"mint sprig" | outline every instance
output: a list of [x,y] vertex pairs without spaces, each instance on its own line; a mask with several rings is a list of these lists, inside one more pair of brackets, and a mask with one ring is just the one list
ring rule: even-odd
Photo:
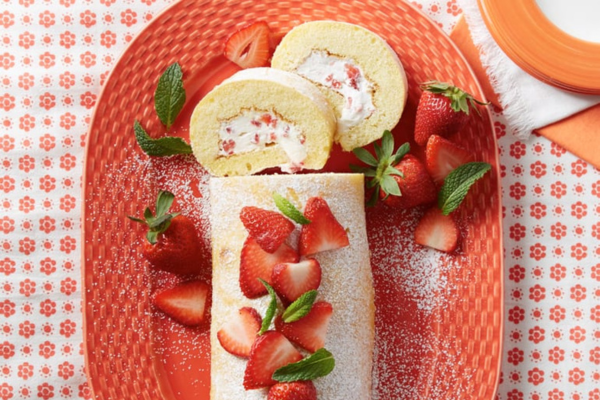
[[331,352],[323,348],[316,351],[316,352],[300,361],[285,366],[278,369],[273,373],[272,378],[279,382],[286,382],[311,380],[328,375],[335,367],[335,361]]
[[275,290],[264,280],[260,278],[258,278],[260,282],[264,285],[268,292],[270,296],[270,302],[262,322],[261,328],[258,335],[261,335],[268,331],[277,310],[277,299]]
[[397,176],[403,177],[402,172],[394,168],[410,150],[410,143],[405,143],[394,152],[394,138],[390,131],[386,130],[383,134],[380,144],[374,143],[375,156],[363,148],[357,148],[352,151],[359,160],[366,164],[368,167],[350,165],[350,169],[354,172],[363,173],[367,181],[367,187],[373,190],[372,194],[366,206],[374,206],[379,196],[380,188],[384,193],[386,199],[389,195],[402,196],[398,183],[394,177]]
[[281,195],[275,192],[274,191],[273,197],[275,204],[280,211],[286,216],[295,222],[299,224],[304,225],[309,224],[311,221],[304,216],[291,202]]
[[308,314],[312,308],[312,307],[317,296],[317,290],[312,290],[303,294],[289,306],[283,313],[282,318],[285,323],[290,323],[298,320],[302,318]]
[[155,209],[156,215],[153,214],[149,207],[144,210],[144,218],[142,219],[131,216],[127,217],[136,222],[142,223],[148,227],[148,231],[146,235],[148,241],[152,244],[156,243],[159,234],[165,232],[171,224],[171,220],[176,217],[180,213],[167,213],[174,200],[174,196],[171,192],[165,191],[160,191],[157,196]]
[[137,120],[134,123],[134,131],[137,142],[142,150],[149,156],[157,156],[161,157],[179,154],[192,154],[192,147],[179,137],[163,137],[155,139],[151,138]]
[[169,130],[177,116],[183,107],[186,99],[186,95],[182,80],[183,74],[179,63],[173,63],[164,72],[159,79],[154,96],[154,103],[156,112],[163,125]]
[[454,211],[459,206],[466,196],[470,188],[475,182],[486,174],[491,168],[490,164],[483,162],[471,162],[460,166],[448,174],[438,195],[438,206],[444,215],[447,215]]

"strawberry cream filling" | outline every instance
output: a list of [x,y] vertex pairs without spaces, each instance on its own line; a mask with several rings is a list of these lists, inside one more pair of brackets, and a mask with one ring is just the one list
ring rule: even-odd
[[324,51],[314,50],[295,71],[300,75],[313,82],[329,88],[342,95],[344,99],[341,115],[338,119],[338,130],[344,132],[357,125],[370,116],[376,110],[373,101],[374,85],[368,80],[359,66],[351,59],[332,55]]
[[305,145],[306,137],[298,128],[271,112],[253,110],[245,110],[239,115],[231,119],[222,122],[219,131],[219,156],[229,156],[262,150],[271,146],[278,145],[287,155],[289,162],[279,167],[285,172],[295,172],[302,169],[307,155],[307,151]]

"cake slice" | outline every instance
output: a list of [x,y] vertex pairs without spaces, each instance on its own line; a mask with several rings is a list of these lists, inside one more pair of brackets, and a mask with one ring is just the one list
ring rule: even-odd
[[299,74],[319,86],[335,111],[338,123],[335,139],[345,151],[364,146],[380,138],[385,130],[390,130],[396,126],[402,114],[407,97],[407,80],[402,64],[393,49],[378,35],[362,27],[348,23],[332,21],[316,21],[305,23],[294,28],[286,35],[276,49],[272,59],[272,67]]
[[[347,235],[347,243],[338,248],[319,252],[310,256],[318,261],[322,270],[314,312],[331,314],[323,346],[334,355],[335,369],[328,375],[314,380],[319,400],[371,399],[371,375],[374,340],[374,296],[365,221],[363,174],[306,174],[302,175],[276,175],[220,178],[212,178],[210,185],[213,266],[213,291],[211,333],[211,400],[265,400],[269,388],[246,390],[244,384],[248,359],[228,353],[219,342],[217,332],[231,321],[243,307],[253,307],[263,318],[269,302],[269,295],[249,300],[240,289],[240,258],[248,233],[240,219],[241,208],[251,206],[279,212],[273,200],[273,192],[278,193],[292,202],[302,211],[311,198],[319,197],[327,203],[331,212]],[[302,227],[296,224],[296,229],[287,239],[287,245],[298,250]],[[295,342],[294,347],[304,356],[310,354]],[[270,330],[275,330],[279,321],[272,324]]]
[[323,95],[312,83],[292,73],[268,68],[253,68],[240,71],[209,92],[195,107],[190,124],[190,140],[195,158],[214,176],[230,176],[249,175],[273,167],[279,167],[285,172],[294,172],[304,169],[321,169],[329,157],[335,128],[335,117]]

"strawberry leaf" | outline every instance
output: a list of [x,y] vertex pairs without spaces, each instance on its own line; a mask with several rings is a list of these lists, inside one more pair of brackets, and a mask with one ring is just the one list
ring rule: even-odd
[[286,309],[283,314],[282,318],[285,323],[288,323],[296,321],[302,318],[308,314],[312,308],[314,302],[317,296],[317,290],[312,290],[303,294]]
[[366,149],[362,148],[354,148],[356,149],[352,150],[358,159],[368,165],[375,167],[379,164],[376,158],[369,152]]
[[182,78],[183,74],[180,66],[177,62],[168,67],[159,79],[154,97],[155,109],[158,116],[162,123],[166,126],[167,130],[171,127],[175,119],[183,107],[186,99],[186,95],[183,85]]
[[386,175],[383,179],[381,183],[381,187],[387,195],[401,196],[400,188],[399,187],[398,183],[392,176],[388,175]]
[[398,148],[398,149],[392,158],[390,165],[394,166],[398,164],[405,155],[409,153],[410,149],[410,143],[406,142]]
[[156,244],[159,234],[165,232],[169,227],[173,218],[174,218],[181,213],[167,213],[172,204],[175,196],[170,192],[166,191],[160,191],[157,196],[156,205],[156,215],[153,214],[150,208],[146,208],[144,212],[144,219],[128,216],[129,219],[136,222],[142,223],[147,226],[148,230],[146,237],[151,244]]
[[335,367],[335,361],[331,352],[330,352],[324,348],[321,348],[311,355],[295,363],[289,364],[276,370],[272,376],[273,379],[280,382],[302,381],[311,380],[328,375]]
[[470,188],[475,182],[486,174],[491,168],[490,164],[483,162],[472,162],[460,166],[448,174],[440,191],[438,197],[438,206],[444,215],[447,215],[454,211],[459,206],[466,196]]
[[270,302],[262,322],[261,328],[257,335],[261,335],[268,331],[277,309],[277,299],[275,291],[267,282],[260,278],[258,278],[260,282],[264,285],[268,292],[270,296]]
[[394,140],[392,135],[390,131],[386,130],[383,135],[382,137],[381,144],[381,156],[379,156],[380,159],[384,158],[388,158],[392,156],[394,148]]
[[139,146],[147,155],[160,157],[181,154],[191,154],[192,152],[191,146],[182,139],[178,137],[163,137],[154,139],[149,136],[139,122],[136,120],[134,123],[134,130],[136,139]]
[[284,197],[274,191],[273,197],[275,204],[277,207],[284,215],[300,225],[305,225],[310,223],[311,221],[304,216],[291,202]]

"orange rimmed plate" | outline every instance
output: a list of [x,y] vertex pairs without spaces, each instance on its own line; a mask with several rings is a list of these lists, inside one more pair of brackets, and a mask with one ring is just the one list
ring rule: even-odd
[[[175,284],[181,278],[151,270],[140,255],[144,231],[126,217],[139,214],[153,201],[158,188],[172,190],[177,197],[175,207],[191,216],[204,236],[204,246],[208,248],[207,174],[190,155],[152,160],[140,152],[133,136],[133,123],[137,118],[151,135],[164,134],[153,107],[153,94],[159,75],[174,61],[181,63],[188,100],[170,134],[186,138],[190,114],[197,101],[215,85],[238,69],[221,56],[225,40],[234,30],[257,20],[266,20],[278,37],[302,21],[332,19],[361,25],[381,35],[400,56],[408,76],[409,97],[402,120],[393,132],[398,142],[411,140],[420,82],[434,78],[454,83],[480,98],[484,97],[473,73],[450,39],[413,5],[400,1],[342,1],[333,3],[321,1],[255,2],[186,0],[178,2],[156,17],[127,49],[108,78],[97,105],[88,136],[84,174],[83,243],[84,338],[86,365],[90,386],[96,399],[209,399],[210,384],[210,350],[207,327],[183,328],[154,309],[150,303],[155,290]],[[490,162],[493,171],[474,186],[465,203],[457,212],[463,234],[460,249],[450,256],[420,248],[412,240],[412,232],[423,210],[398,211],[380,205],[366,212],[376,294],[375,399],[409,399],[420,398],[493,400],[498,382],[502,340],[503,296],[501,210],[497,148],[489,111],[482,109],[480,116],[474,112],[467,128],[452,139],[472,151],[477,160]],[[325,171],[347,171],[354,155],[335,149]],[[415,153],[422,157],[423,151],[412,143]]]
[[544,82],[565,90],[586,94],[600,94],[600,44],[579,39],[563,31],[550,21],[542,11],[535,0],[478,0],[480,10],[487,27],[500,48],[520,67],[531,75]]

